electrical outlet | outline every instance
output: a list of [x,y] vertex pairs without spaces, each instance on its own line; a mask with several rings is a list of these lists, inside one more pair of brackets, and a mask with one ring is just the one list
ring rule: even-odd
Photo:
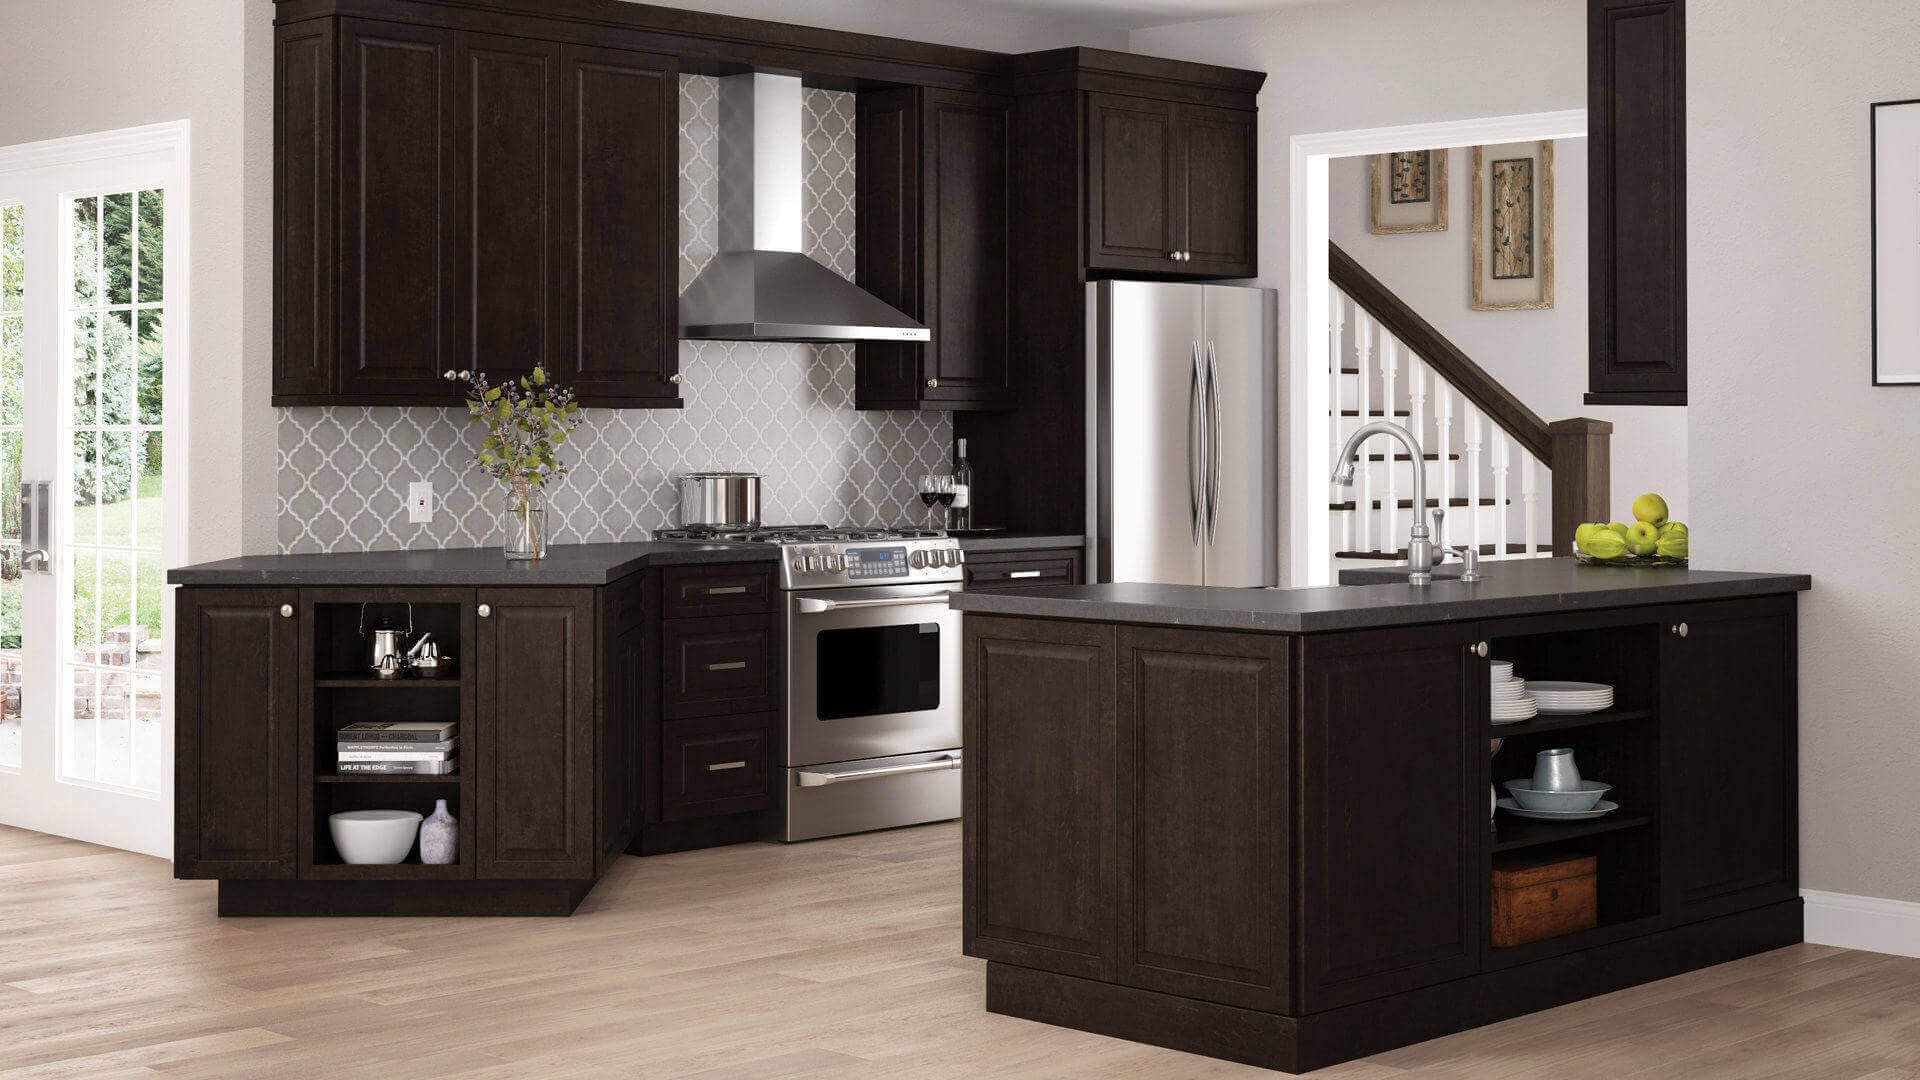
[[434,491],[430,481],[415,481],[409,484],[408,503],[409,523],[431,523],[434,515]]

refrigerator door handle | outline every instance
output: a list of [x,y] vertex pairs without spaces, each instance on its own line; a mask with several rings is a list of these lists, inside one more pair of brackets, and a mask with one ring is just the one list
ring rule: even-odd
[[1204,512],[1202,465],[1206,436],[1202,361],[1199,341],[1193,341],[1191,345],[1191,366],[1189,384],[1186,445],[1191,539],[1196,545],[1200,542]]
[[1216,535],[1221,471],[1220,440],[1220,401],[1216,351],[1214,342],[1210,340],[1206,343],[1206,375],[1207,397],[1205,409],[1206,454],[1207,460],[1205,495],[1207,507],[1207,544],[1211,546]]

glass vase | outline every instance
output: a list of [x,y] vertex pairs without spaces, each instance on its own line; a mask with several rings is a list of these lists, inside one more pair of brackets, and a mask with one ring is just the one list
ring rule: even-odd
[[503,546],[506,558],[513,560],[529,560],[540,559],[546,554],[549,540],[548,510],[536,501],[522,502],[516,498],[509,497],[503,519],[505,534]]

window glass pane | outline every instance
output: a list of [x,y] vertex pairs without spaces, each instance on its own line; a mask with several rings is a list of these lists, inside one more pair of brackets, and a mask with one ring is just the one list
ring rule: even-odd
[[98,316],[89,313],[77,316],[72,324],[73,420],[74,425],[91,425],[97,423],[99,391],[97,376],[98,366]]
[[73,671],[73,697],[72,718],[62,738],[62,775],[90,780],[94,774],[97,758],[95,741],[99,732],[95,723],[100,690],[97,669],[81,668]]
[[[14,569],[19,566],[21,525],[17,500],[0,497],[0,568],[6,568],[0,574],[0,766],[16,767],[20,766],[23,621],[22,617],[23,582]],[[22,434],[15,431],[0,431],[0,492],[16,492],[21,475]]]
[[[97,755],[94,771],[89,778],[101,782],[130,787],[132,776],[132,671],[122,665],[101,670],[98,674],[99,695],[92,705],[97,729],[95,736]],[[113,642],[102,646],[103,652],[124,651],[124,643]],[[80,711],[76,701],[76,715]]]
[[24,318],[19,315],[0,314],[0,425],[12,426],[22,424],[24,359]]
[[76,307],[89,306],[97,302],[99,291],[97,284],[99,265],[99,230],[98,217],[100,209],[98,198],[84,198],[73,201],[71,249],[73,260],[73,302]]
[[90,662],[93,646],[97,644],[101,627],[99,602],[100,590],[100,568],[92,551],[76,551],[73,556],[72,607],[74,656],[77,661]]
[[[133,716],[134,750],[131,786],[147,791],[161,791],[165,749],[163,737],[162,708],[162,684],[160,675],[145,673],[144,666],[134,682]],[[158,659],[160,654],[155,652],[143,655]]]
[[138,253],[139,301],[143,303],[160,302],[163,298],[164,270],[164,192],[156,189],[139,192]]
[[102,209],[103,263],[106,303],[118,305],[132,303],[133,245],[133,192],[104,196]]
[[137,435],[138,458],[136,465],[139,471],[134,544],[138,547],[156,552],[162,551],[163,537],[164,505],[162,501],[163,453],[163,435],[158,432]]
[[137,370],[137,391],[138,423],[157,426],[163,422],[163,391],[164,357],[163,312],[159,309],[143,309],[138,314]]
[[133,312],[128,310],[106,312],[100,319],[102,358],[100,381],[99,423],[103,425],[119,425],[132,423],[135,415],[136,382],[133,331]]
[[0,207],[0,311],[17,312],[24,309],[25,230],[24,225],[24,207],[18,204]]
[[[98,441],[100,457],[96,474],[98,505],[75,508],[75,536],[83,538],[97,534],[101,544],[120,547],[132,546],[134,536],[134,517],[137,512],[137,466],[134,434],[124,431],[109,430],[100,432]],[[97,529],[88,517],[97,518]]]

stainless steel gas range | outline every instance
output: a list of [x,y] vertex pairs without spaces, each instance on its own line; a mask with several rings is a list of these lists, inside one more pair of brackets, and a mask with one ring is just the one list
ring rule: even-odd
[[787,729],[780,838],[793,841],[956,818],[961,814],[961,616],[947,606],[947,595],[961,587],[963,554],[957,540],[936,532],[906,529],[835,529],[807,526],[748,530],[674,529],[659,531],[658,539],[779,544],[782,554],[780,578],[785,597]]

